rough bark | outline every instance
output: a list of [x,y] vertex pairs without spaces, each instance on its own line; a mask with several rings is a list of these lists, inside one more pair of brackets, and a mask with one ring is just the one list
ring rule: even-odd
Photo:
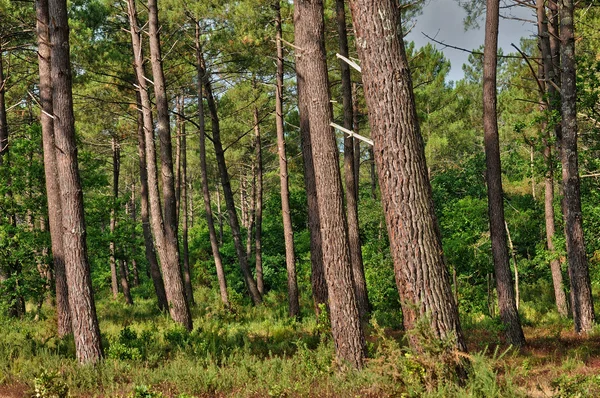
[[149,201],[148,172],[146,158],[146,143],[144,123],[143,108],[140,92],[136,93],[138,112],[137,129],[139,166],[140,172],[141,189],[140,198],[140,214],[144,239],[145,253],[146,260],[148,261],[149,272],[153,283],[158,302],[158,306],[161,311],[167,311],[168,305],[164,284],[160,268],[157,258],[151,229],[149,209]]
[[178,231],[176,201],[175,195],[170,124],[169,109],[162,63],[159,28],[157,0],[148,0],[148,29],[150,57],[157,114],[157,132],[160,142],[160,159],[161,167],[160,172],[162,179],[163,219],[164,246],[159,248],[161,264],[166,293],[172,318],[190,330],[192,329],[192,319],[185,293],[179,262]]
[[97,363],[102,355],[102,347],[92,287],[86,244],[86,232],[83,208],[83,198],[77,161],[77,151],[75,139],[69,40],[69,32],[66,0],[49,0],[49,35],[52,46],[51,55],[51,72],[53,108],[57,167],[61,196],[63,248],[69,294],[69,305],[71,312],[72,327],[74,335],[77,359],[82,363]]
[[499,0],[488,0],[487,4],[484,52],[483,88],[484,130],[484,141],[486,157],[486,175],[488,190],[488,211],[490,227],[490,233],[500,316],[505,326],[505,332],[507,340],[510,344],[520,346],[524,344],[525,340],[516,306],[515,293],[513,288],[507,246],[501,173],[500,154],[496,104],[497,104],[496,86],[498,29],[499,17]]
[[[556,88],[552,83],[556,84],[556,78],[553,64],[548,25],[548,19],[545,6],[545,0],[537,0],[536,8],[538,33],[538,40],[543,62],[541,81],[545,92],[541,94],[547,99],[541,107],[542,112],[549,112],[557,108],[556,101],[560,101]],[[547,247],[551,254],[555,255],[554,237],[555,233],[554,190],[554,164],[548,122],[542,123],[544,150],[543,154],[546,167],[544,179],[545,190],[544,199],[545,220]],[[564,317],[568,317],[568,311],[560,262],[558,258],[554,258],[550,262],[556,304],[559,314]],[[555,128],[561,128],[558,124]]]
[[576,103],[576,71],[574,21],[574,0],[563,0],[559,2],[560,28],[561,78],[561,127],[562,135],[560,145],[560,155],[562,167],[563,205],[569,274],[573,299],[573,312],[575,331],[579,333],[586,333],[592,330],[595,320],[589,271],[585,248],[580,193],[580,183],[578,167],[577,137],[578,133]]
[[356,368],[361,368],[364,364],[366,346],[355,295],[348,243],[347,229],[343,206],[342,182],[340,174],[337,144],[333,130],[329,125],[332,119],[324,40],[323,2],[319,0],[296,0],[294,14],[297,80],[301,81],[303,94],[300,100],[306,101],[300,111],[307,111],[312,150],[323,253],[323,262],[328,290],[331,326],[338,360],[347,363]]
[[206,218],[209,231],[209,236],[219,284],[221,299],[224,305],[228,307],[229,305],[226,280],[223,267],[222,260],[219,250],[219,242],[215,231],[207,173],[205,123],[203,93],[203,82],[205,78],[205,72],[203,67],[202,56],[199,38],[199,27],[197,22],[195,22],[196,28],[196,38],[195,42],[196,50],[197,72],[197,86],[198,110],[200,172],[201,176],[203,200],[204,201]]
[[280,1],[275,1],[275,13],[277,60],[276,87],[276,98],[275,102],[277,143],[278,149],[281,205],[282,205],[282,215],[284,234],[288,291],[288,310],[290,317],[298,317],[300,309],[299,307],[298,288],[296,273],[296,263],[293,230],[290,207],[289,194],[289,184],[284,126],[283,105],[283,99],[284,59],[282,37],[282,26],[280,6]]
[[48,208],[48,221],[51,238],[52,262],[53,262],[56,296],[56,306],[58,323],[57,328],[58,337],[62,337],[72,332],[68,295],[68,287],[66,278],[62,237],[62,216],[60,190],[58,181],[55,149],[54,130],[52,115],[53,111],[52,107],[51,58],[51,50],[48,29],[49,20],[48,7],[48,0],[37,0],[36,5],[38,52],[38,61],[40,80],[39,90],[40,94],[40,103],[42,110],[40,114],[40,121],[42,129],[44,168]]
[[[183,212],[179,211],[182,225],[182,245],[183,267],[183,278],[186,296],[190,306],[194,306],[195,302],[193,294],[192,278],[189,257],[188,221],[188,200],[187,167],[187,139],[186,135],[185,122],[182,117],[180,124],[180,145],[181,153],[180,157],[181,165],[181,171],[179,183],[180,187],[180,199]],[[183,100],[182,96],[181,101],[180,114],[184,116]]]
[[[170,219],[168,228],[164,225],[158,183],[158,172],[156,162],[156,151],[154,143],[154,132],[152,120],[151,104],[148,95],[145,74],[143,67],[143,55],[140,34],[134,0],[128,0],[128,11],[130,23],[134,62],[142,107],[146,155],[146,162],[148,182],[148,195],[150,207],[151,226],[156,240],[156,247],[161,265],[168,307],[171,318],[188,329],[192,330],[192,322],[184,291],[179,264],[179,258],[176,233],[177,226],[173,225],[174,209],[174,202],[172,172],[172,162],[170,162],[171,180],[163,174],[168,173],[169,163],[167,159],[162,160],[163,184],[170,185],[171,196],[166,195],[170,201],[168,207]],[[161,141],[161,153],[165,158],[169,158],[170,146],[170,134],[164,120],[159,124],[159,137]],[[155,48],[158,44],[157,30],[158,26],[156,4],[149,4],[151,19],[149,24],[152,28],[150,36],[154,36],[153,43]],[[152,59],[156,62],[160,59],[156,54],[158,50],[154,48]],[[154,77],[157,86],[156,77],[162,73],[158,71]],[[161,112],[164,118],[164,108]],[[160,100],[166,102],[165,97]],[[169,192],[169,187],[164,188]]]
[[[225,155],[220,135],[220,127],[216,102],[212,92],[212,87],[208,78],[205,73],[203,81],[211,120],[212,139],[214,146],[217,163],[227,210],[229,217],[229,223],[232,233],[237,256],[246,286],[253,302],[256,306],[262,302],[262,298],[258,290],[248,264],[246,255],[241,236],[241,231],[234,200],[234,195],[231,187],[229,175],[225,160]],[[200,61],[205,65],[201,55]],[[205,70],[205,66],[201,67]]]
[[[363,321],[368,321],[369,307],[368,295],[363,263],[359,227],[357,197],[358,193],[357,180],[355,173],[354,137],[346,135],[344,139],[344,176],[346,187],[345,195],[346,201],[346,212],[350,253],[355,290],[360,316]],[[349,65],[340,59],[343,112],[343,126],[349,130],[354,130],[354,122],[351,78]],[[349,55],[344,0],[336,0],[339,53],[348,59]]]
[[[431,186],[428,179],[423,143],[418,122],[410,72],[400,29],[400,10],[394,0],[351,0],[350,4],[355,30],[358,54],[361,61],[363,85],[374,144],[373,149],[392,254],[396,281],[401,301],[404,325],[407,331],[413,330],[421,318],[428,320],[432,331],[437,337],[454,339],[454,347],[463,352],[466,348],[459,322],[457,306],[453,298],[448,272],[443,255],[441,239],[433,204]],[[422,350],[419,339],[413,334],[408,340],[415,349]]]
[[259,124],[259,120],[258,109],[255,107],[253,112],[255,137],[256,178],[255,185],[256,194],[255,201],[255,212],[254,216],[255,230],[254,242],[255,250],[255,269],[257,288],[262,295],[264,292],[263,269],[262,264],[262,241],[263,197],[263,176],[262,151],[261,130]]
[[322,307],[329,313],[327,284],[325,280],[325,274],[323,260],[323,252],[316,189],[315,175],[312,157],[312,147],[310,135],[310,128],[308,118],[307,99],[303,89],[304,82],[298,79],[297,81],[299,116],[300,124],[300,136],[304,169],[304,179],[307,199],[308,227],[310,234],[311,285],[315,312],[318,318],[321,313]]

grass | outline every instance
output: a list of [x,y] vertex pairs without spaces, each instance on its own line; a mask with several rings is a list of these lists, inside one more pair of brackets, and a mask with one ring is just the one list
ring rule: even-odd
[[157,311],[153,300],[138,299],[133,307],[107,298],[100,298],[97,305],[106,358],[96,366],[79,366],[76,361],[73,342],[69,338],[59,339],[55,333],[55,313],[44,306],[39,320],[0,318],[0,396],[14,397],[25,396],[64,397],[66,390],[71,397],[269,397],[490,397],[547,396],[569,397],[600,396],[600,333],[584,338],[574,335],[570,323],[548,316],[543,318],[545,323],[525,327],[528,345],[520,350],[507,347],[501,337],[501,324],[486,317],[472,317],[463,321],[469,347],[470,375],[465,385],[439,364],[453,360],[441,356],[433,346],[430,354],[416,354],[405,346],[401,332],[379,328],[376,322],[368,328],[369,359],[364,370],[340,372],[335,366],[333,344],[329,335],[308,311],[300,321],[286,317],[285,297],[274,293],[265,296],[265,305],[253,308],[234,301],[233,312],[223,309],[215,292],[201,287],[196,292],[196,302],[200,304],[193,309],[194,330],[188,333]]

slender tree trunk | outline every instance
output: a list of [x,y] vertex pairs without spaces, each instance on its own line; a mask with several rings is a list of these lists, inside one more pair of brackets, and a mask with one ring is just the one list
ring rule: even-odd
[[[189,257],[188,221],[188,212],[187,157],[187,141],[185,125],[185,121],[182,117],[180,128],[181,164],[181,172],[179,184],[181,188],[181,197],[180,195],[181,207],[184,212],[179,215],[183,214],[182,222],[183,276],[186,295],[190,306],[196,305],[193,294],[192,278]],[[182,96],[181,103],[180,114],[184,116],[183,98]]]
[[161,263],[169,307],[173,319],[185,326],[188,330],[192,330],[192,319],[185,293],[179,261],[178,228],[174,183],[170,123],[168,104],[161,55],[157,0],[148,0],[148,18],[150,58],[152,69],[153,83],[157,113],[157,133],[160,140],[160,152],[164,217],[163,222],[164,240],[165,246],[158,249],[165,252],[161,257]]
[[[179,257],[176,233],[177,227],[173,219],[175,214],[174,205],[172,162],[169,162],[171,149],[169,144],[171,140],[168,123],[164,119],[164,113],[169,110],[163,109],[166,102],[164,95],[164,84],[158,76],[162,76],[162,68],[154,74],[154,84],[162,88],[158,88],[157,104],[161,104],[161,117],[158,121],[162,160],[163,187],[166,191],[165,196],[167,200],[168,218],[167,227],[163,221],[158,184],[158,172],[156,164],[156,149],[155,151],[151,106],[147,90],[146,80],[143,65],[143,56],[140,33],[137,23],[137,16],[134,0],[128,0],[128,7],[135,66],[143,114],[148,184],[148,192],[151,221],[163,274],[165,291],[171,318],[191,331],[192,322],[183,287],[183,283],[179,266]],[[149,4],[149,13],[151,32],[153,52],[152,57],[153,63],[160,62],[157,34],[158,26],[156,4]]]
[[255,188],[256,192],[255,205],[255,237],[254,241],[255,245],[255,268],[257,287],[262,296],[264,292],[263,270],[262,263],[262,228],[263,196],[263,176],[261,132],[259,122],[258,108],[255,107],[253,114],[254,121],[255,141],[256,173],[256,177]]
[[294,14],[296,57],[297,80],[302,81],[304,94],[300,99],[308,102],[300,110],[308,111],[308,117],[316,184],[316,190],[323,247],[323,260],[329,296],[331,326],[338,360],[346,362],[356,368],[361,368],[364,364],[366,345],[356,300],[351,265],[346,222],[343,207],[343,198],[337,145],[334,133],[329,124],[332,119],[324,40],[324,32],[323,1],[296,0]]
[[102,355],[102,347],[92,287],[86,244],[86,232],[83,208],[83,198],[77,161],[77,150],[75,142],[75,134],[72,96],[68,17],[66,0],[49,0],[49,36],[52,44],[51,59],[51,72],[54,125],[57,167],[61,197],[63,248],[69,294],[69,305],[71,312],[72,327],[74,335],[77,359],[82,363],[97,363]]
[[200,171],[202,184],[202,189],[206,218],[209,231],[209,236],[219,284],[221,299],[225,307],[229,306],[226,280],[223,267],[222,260],[219,250],[219,244],[215,230],[208,183],[205,140],[206,142],[203,94],[203,82],[205,78],[205,72],[203,67],[202,56],[199,38],[199,29],[198,22],[195,20],[196,32],[196,40],[197,82],[198,110]]
[[[457,306],[453,298],[448,271],[444,260],[439,229],[434,210],[431,187],[428,178],[423,143],[417,117],[411,78],[400,29],[400,11],[395,0],[351,0],[350,3],[362,69],[362,76],[371,129],[371,134],[382,199],[394,265],[395,276],[402,306],[404,325],[407,331],[414,330],[419,319],[424,318],[430,322],[432,332],[439,338],[454,338],[454,349],[462,351],[466,350],[459,321]],[[413,334],[408,340],[415,349],[423,350],[422,342]]]
[[369,148],[370,170],[371,191],[371,195],[372,199],[377,199],[377,180],[375,166],[375,158],[373,148],[371,148],[373,147]]
[[316,190],[316,183],[314,167],[312,155],[312,146],[310,134],[310,128],[307,105],[309,100],[305,93],[304,84],[304,80],[297,79],[298,101],[300,125],[300,133],[302,152],[304,167],[304,177],[307,200],[308,214],[308,226],[310,233],[311,284],[315,311],[318,320],[323,308],[329,313],[328,292],[325,277],[325,269],[323,261],[323,245],[322,241]]
[[499,14],[499,0],[487,0],[486,29],[484,50],[483,93],[484,121],[484,139],[486,158],[486,173],[488,189],[488,209],[490,229],[500,316],[505,326],[505,331],[508,343],[519,346],[524,344],[525,340],[516,306],[514,288],[513,290],[507,247],[502,186],[499,142],[496,105],[497,101],[496,92],[497,49]]
[[[358,205],[360,182],[360,174],[361,152],[360,140],[356,139],[354,141],[354,149],[353,153],[354,157],[354,168],[355,186],[356,200]],[[352,103],[353,125],[354,130],[356,133],[360,133],[360,125],[359,112],[357,92],[357,87],[356,83],[352,83]]]
[[115,240],[114,236],[116,224],[116,211],[118,192],[118,184],[120,164],[120,150],[116,141],[116,137],[113,136],[111,140],[113,171],[113,201],[110,216],[110,229],[111,239],[109,244],[110,258],[111,282],[111,287],[113,298],[117,300],[119,291],[118,286],[117,263],[116,255]]
[[[364,321],[368,321],[369,307],[368,295],[363,263],[359,228],[357,196],[357,182],[355,173],[354,138],[346,135],[344,139],[344,174],[346,186],[346,214],[348,226],[348,234],[354,284],[360,317]],[[349,65],[340,59],[343,107],[344,113],[344,127],[353,131],[354,123],[351,77]],[[342,56],[349,57],[348,43],[344,0],[336,0],[337,20],[339,43],[339,51]]]
[[[256,171],[256,160],[252,158],[250,170],[251,180],[249,183],[245,183],[245,188],[244,190],[245,194],[243,199],[247,205],[246,234],[246,255],[247,259],[250,259],[252,252],[252,241],[255,218],[255,193]],[[246,174],[243,174],[243,181],[246,181]]]
[[[132,181],[130,190],[131,194],[130,207],[130,211],[131,219],[134,226],[137,222],[136,211],[136,195],[135,182]],[[131,260],[133,276],[133,286],[139,286],[140,282],[139,279],[139,272],[136,259],[135,259],[137,248],[135,244],[132,247],[131,257],[132,256]],[[136,235],[134,230],[131,237],[133,242],[135,242]]]
[[168,310],[168,304],[162,276],[156,253],[151,229],[149,209],[149,199],[148,172],[146,158],[146,143],[144,123],[144,111],[139,91],[136,95],[138,111],[138,118],[137,122],[138,132],[138,149],[141,189],[140,199],[141,207],[140,212],[144,239],[145,255],[157,297],[159,310],[163,311]]
[[223,242],[224,231],[223,228],[223,217],[221,207],[221,202],[220,189],[219,184],[216,184],[217,207],[217,219],[219,227],[219,246],[222,246]]
[[68,293],[68,288],[65,270],[64,256],[62,240],[62,217],[60,189],[58,179],[54,137],[51,72],[51,49],[48,29],[49,27],[48,0],[37,0],[36,5],[38,49],[38,57],[40,81],[40,102],[42,110],[40,114],[40,120],[42,131],[44,166],[46,189],[48,205],[48,220],[51,238],[52,259],[53,263],[56,294],[56,306],[58,322],[57,330],[58,336],[62,337],[72,332]]
[[[229,175],[225,160],[225,155],[221,140],[219,121],[216,103],[212,91],[211,83],[205,73],[203,84],[204,84],[209,112],[211,117],[212,137],[217,162],[226,205],[229,216],[229,222],[232,233],[237,256],[247,289],[254,304],[257,305],[262,302],[262,298],[257,288],[256,283],[249,268],[245,251],[242,242],[240,226],[234,201],[234,196],[231,188]],[[203,65],[202,69],[206,70]],[[202,60],[204,66],[204,61]]]
[[564,199],[564,209],[565,231],[567,242],[567,254],[569,265],[569,273],[573,298],[573,309],[575,329],[579,333],[586,333],[592,330],[595,320],[589,271],[585,248],[580,193],[580,183],[578,165],[577,134],[576,84],[575,36],[574,31],[574,0],[561,0],[559,9],[560,19],[561,84],[562,97],[561,108],[561,116],[562,138],[560,144],[561,151],[560,155],[562,166],[562,180]]
[[276,0],[275,5],[275,12],[277,59],[276,88],[276,125],[279,165],[280,189],[286,258],[286,263],[288,290],[288,309],[290,317],[298,317],[300,309],[299,306],[298,289],[296,273],[296,263],[293,230],[291,215],[289,196],[289,184],[284,126],[283,102],[284,57],[283,50],[282,35],[281,4],[280,0]]
[[177,108],[176,129],[176,147],[175,152],[176,156],[174,169],[175,173],[174,181],[175,193],[176,220],[180,221],[181,203],[181,199],[182,183],[181,179],[182,167],[182,147],[181,143],[182,135],[181,128],[182,130],[182,124],[184,121],[181,116],[181,114],[183,107],[182,99],[178,97],[176,99]]
[[114,235],[116,224],[116,212],[119,188],[120,164],[120,146],[115,137],[113,135],[112,140],[113,170],[113,204],[111,214],[111,222],[110,226],[112,238],[110,243],[111,255],[111,272],[113,279],[113,298],[117,298],[118,294],[117,273],[116,262],[119,261],[120,282],[124,297],[127,305],[132,305],[133,301],[131,296],[126,263],[123,258],[117,259],[116,246]]
[[[547,95],[547,103],[541,106],[542,111],[549,112],[556,109],[556,101],[560,101],[557,91],[552,83],[556,84],[555,68],[553,64],[548,25],[548,19],[545,6],[545,0],[537,0],[536,9],[537,13],[538,39],[543,61],[541,81],[545,90],[542,96]],[[544,135],[543,141],[544,145],[544,160],[546,167],[544,182],[545,182],[545,194],[544,199],[545,219],[547,246],[550,253],[555,256],[554,238],[555,234],[554,191],[554,165],[550,135],[547,122],[543,122],[541,127]],[[550,263],[557,309],[560,315],[564,317],[568,317],[568,311],[560,262],[558,258],[553,258]],[[560,129],[559,123],[554,129]]]

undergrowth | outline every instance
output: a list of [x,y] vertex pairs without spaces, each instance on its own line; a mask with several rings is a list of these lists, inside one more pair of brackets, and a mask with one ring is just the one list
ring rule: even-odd
[[[434,343],[426,327],[416,329],[417,336],[426,346],[425,352],[416,353],[409,348],[402,334],[379,326],[375,317],[368,328],[369,358],[365,368],[359,371],[340,372],[336,367],[333,344],[327,328],[310,313],[298,320],[287,318],[284,298],[274,294],[266,295],[264,305],[255,308],[234,303],[233,311],[223,309],[215,292],[200,287],[196,292],[196,302],[201,303],[193,309],[194,330],[189,332],[170,321],[167,316],[158,312],[152,300],[138,300],[134,306],[102,298],[97,305],[105,358],[96,366],[77,365],[72,337],[58,338],[55,333],[55,315],[49,308],[43,308],[40,319],[15,320],[0,317],[0,384],[27,383],[31,396],[42,397],[92,396],[145,398],[152,397],[232,396],[237,397],[327,397],[350,396],[403,397],[509,397],[528,396],[522,381],[532,363],[523,361],[521,354],[493,339],[474,342],[469,355],[452,352],[452,341]],[[600,385],[598,377],[557,374],[548,384],[548,388],[559,396],[578,396],[583,387],[592,390]],[[461,381],[455,371],[459,365],[467,370],[468,378]],[[475,320],[470,320],[467,334],[478,327]],[[497,327],[485,320],[484,327]],[[574,362],[576,369],[582,362]]]

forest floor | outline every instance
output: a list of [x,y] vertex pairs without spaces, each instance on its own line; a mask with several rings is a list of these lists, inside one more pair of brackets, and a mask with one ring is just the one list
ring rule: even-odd
[[94,367],[77,365],[72,340],[55,336],[55,316],[49,307],[38,320],[33,317],[24,320],[0,319],[0,398],[41,397],[63,397],[68,389],[70,397],[178,398],[201,397],[537,397],[600,397],[600,332],[583,337],[572,332],[572,323],[565,320],[525,323],[526,346],[518,350],[507,346],[502,339],[501,325],[487,316],[463,322],[469,351],[468,357],[472,365],[468,381],[462,385],[441,367],[448,358],[437,354],[417,355],[406,348],[402,331],[377,326],[377,322],[367,328],[369,359],[364,370],[340,372],[334,361],[334,347],[326,327],[316,322],[308,304],[302,321],[287,318],[284,298],[276,294],[266,297],[264,306],[257,308],[239,304],[232,313],[219,308],[217,295],[206,288],[196,291],[197,302],[206,304],[194,308],[194,331],[189,333],[173,324],[167,316],[156,311],[152,300],[139,299],[133,307],[105,298],[98,301],[98,311],[106,359]]

